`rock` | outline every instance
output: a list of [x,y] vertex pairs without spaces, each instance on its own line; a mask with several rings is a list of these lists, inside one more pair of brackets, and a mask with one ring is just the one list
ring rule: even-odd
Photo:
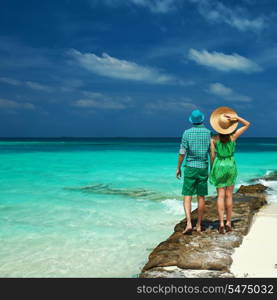
[[[183,235],[182,232],[185,228],[186,220],[184,219],[175,226],[173,234],[165,241],[161,243],[150,253],[148,261],[141,272],[140,277],[146,278],[155,277],[180,277],[184,278],[195,277],[234,277],[229,271],[232,261],[231,256],[235,248],[241,244],[244,235],[248,233],[254,213],[262,206],[266,203],[265,186],[260,185],[241,186],[238,192],[234,194],[232,226],[233,226],[233,231],[223,235],[218,233],[218,220],[216,206],[216,197],[209,197],[206,203],[206,209],[203,221],[203,230],[200,234],[194,231],[191,235]],[[197,220],[197,209],[192,212],[192,221],[194,227]]]
[[[115,188],[107,184],[91,184],[93,185],[89,185],[77,187],[66,187],[63,189],[78,192],[92,193],[101,194],[106,194],[111,195],[109,194],[125,196],[131,197],[150,200],[157,201],[165,199],[168,199],[170,196],[163,193],[155,192],[157,191],[148,190],[141,188],[134,189],[126,188]],[[180,198],[182,197],[178,196],[174,198]]]
[[277,181],[277,171],[273,171],[269,172],[264,176],[263,177],[264,180],[269,181]]
[[259,178],[255,178],[250,180],[250,182],[256,182],[262,179],[262,180],[269,181],[277,181],[277,171],[275,170],[273,171],[272,171],[269,172],[265,175]]
[[256,184],[252,185],[246,185],[248,186],[241,185],[238,191],[236,192],[238,193],[245,194],[262,193],[267,189],[267,187],[261,184]]

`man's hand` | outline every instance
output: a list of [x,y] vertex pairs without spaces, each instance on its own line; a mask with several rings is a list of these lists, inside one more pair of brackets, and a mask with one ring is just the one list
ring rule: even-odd
[[184,160],[185,154],[183,154],[179,153],[178,157],[178,161],[176,173],[176,178],[179,179],[180,179],[182,174],[181,173],[181,168],[183,160]]
[[181,173],[181,169],[179,168],[177,168],[176,173],[176,178],[179,179],[181,178],[182,174]]

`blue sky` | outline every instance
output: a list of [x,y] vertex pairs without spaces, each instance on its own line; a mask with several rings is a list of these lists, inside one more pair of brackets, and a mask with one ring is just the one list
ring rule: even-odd
[[205,113],[208,127],[209,114],[218,106],[230,106],[252,123],[247,136],[276,136],[277,102],[276,72],[277,68],[277,3],[273,0],[242,0],[238,1],[196,0],[93,0],[26,1],[2,0],[0,14],[0,137],[7,137],[112,136],[155,136],[159,137],[180,136],[183,130],[189,126],[188,117],[193,109],[198,108]]

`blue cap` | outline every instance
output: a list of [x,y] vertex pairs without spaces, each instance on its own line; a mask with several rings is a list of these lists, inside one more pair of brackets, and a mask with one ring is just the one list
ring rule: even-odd
[[201,123],[203,122],[205,117],[203,113],[201,111],[197,110],[193,110],[189,118],[189,121],[194,124],[195,123]]

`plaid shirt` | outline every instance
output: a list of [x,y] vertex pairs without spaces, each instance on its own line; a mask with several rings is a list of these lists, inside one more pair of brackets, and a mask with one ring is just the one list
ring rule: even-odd
[[179,153],[186,155],[185,167],[186,166],[198,168],[208,168],[208,155],[210,147],[210,139],[212,134],[210,130],[209,130],[202,124],[200,125],[193,125],[193,127],[189,129],[184,131],[181,144]]

